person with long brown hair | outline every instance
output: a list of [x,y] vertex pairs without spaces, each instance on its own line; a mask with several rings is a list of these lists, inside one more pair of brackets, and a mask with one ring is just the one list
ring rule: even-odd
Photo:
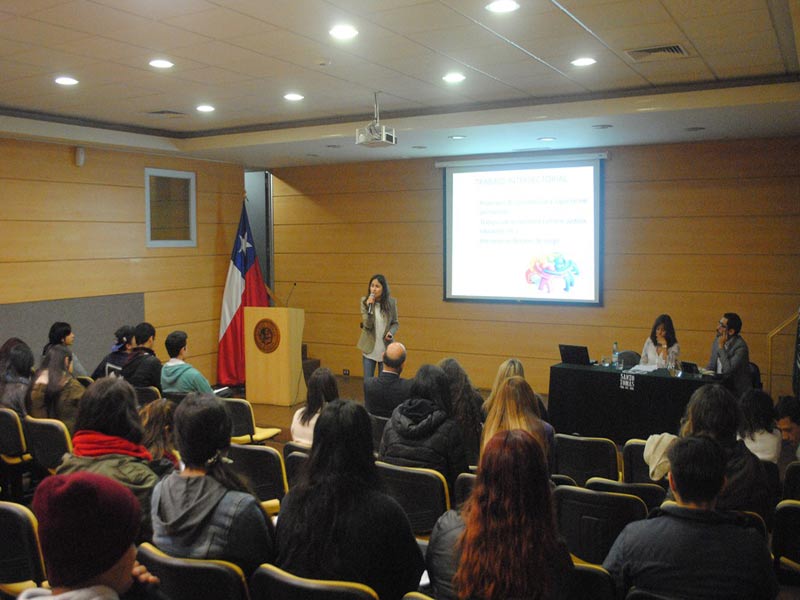
[[520,376],[513,376],[504,380],[499,387],[490,411],[484,425],[482,443],[483,447],[497,432],[515,429],[521,429],[529,432],[539,441],[545,452],[546,456],[550,456],[554,441],[554,429],[550,424],[542,420],[539,413],[536,394],[524,378]]
[[554,513],[550,482],[544,454],[538,441],[523,429],[498,432],[485,445],[474,488],[459,513],[451,510],[441,516],[432,532],[426,556],[428,572],[438,600],[472,599],[491,600],[518,598],[543,600],[569,598],[572,585],[572,562],[566,545],[558,534]]
[[51,418],[63,421],[72,435],[75,431],[75,424],[77,417],[79,403],[84,394],[85,388],[73,375],[73,355],[66,345],[56,344],[49,348],[38,371],[34,375],[29,393],[29,397],[26,401],[28,414],[36,418]]
[[473,385],[468,375],[459,362],[454,358],[445,358],[437,365],[445,372],[450,388],[453,416],[461,428],[465,451],[466,459],[469,465],[476,465],[479,457],[482,426],[482,404],[483,400],[479,392]]
[[292,441],[312,446],[314,429],[317,420],[325,404],[339,398],[338,384],[332,372],[324,367],[318,367],[308,379],[306,404],[294,413],[290,429]]

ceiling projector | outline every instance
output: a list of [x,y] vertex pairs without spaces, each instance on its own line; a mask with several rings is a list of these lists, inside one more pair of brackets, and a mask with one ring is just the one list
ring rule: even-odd
[[385,126],[374,122],[367,126],[356,130],[355,144],[370,147],[380,147],[396,145],[397,141],[396,133],[394,128]]
[[381,125],[379,121],[379,115],[378,92],[374,92],[374,119],[371,123],[364,127],[356,129],[355,144],[370,147],[381,147],[397,145],[397,136],[394,128]]

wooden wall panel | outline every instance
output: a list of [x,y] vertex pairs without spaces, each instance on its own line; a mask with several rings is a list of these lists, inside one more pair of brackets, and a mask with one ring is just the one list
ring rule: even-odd
[[[760,364],[766,382],[771,369],[774,393],[785,393],[791,366],[788,336],[780,336],[773,352],[773,365],[767,365],[767,333],[800,306],[800,149],[799,138],[610,148],[606,169],[604,220],[605,241],[603,307],[530,306],[480,303],[447,303],[442,300],[442,175],[429,160],[418,160],[282,169],[273,172],[276,233],[275,292],[284,298],[296,283],[290,304],[307,310],[305,337],[311,352],[337,373],[347,367],[355,376],[360,374],[358,301],[372,272],[384,272],[399,303],[401,328],[398,335],[409,347],[409,370],[453,354],[466,365],[476,385],[490,386],[497,366],[512,353],[521,356],[536,390],[547,391],[550,365],[557,360],[557,343],[570,342],[586,344],[595,359],[610,351],[612,341],[639,352],[656,315],[665,311],[674,317],[684,357],[705,364],[718,318],[727,310],[740,313],[753,361]],[[379,223],[382,236],[378,245],[372,232]]]
[[[0,288],[0,304],[142,292],[145,296],[145,318],[157,327],[156,351],[161,359],[168,358],[162,342],[171,330],[183,329],[190,335],[190,361],[214,383],[215,379],[220,304],[244,191],[243,168],[223,163],[87,148],[85,167],[75,167],[73,146],[0,139],[0,252],[0,278],[7,283]],[[198,247],[192,248],[145,248],[145,167],[190,171],[197,174]],[[106,337],[109,332],[95,332]]]

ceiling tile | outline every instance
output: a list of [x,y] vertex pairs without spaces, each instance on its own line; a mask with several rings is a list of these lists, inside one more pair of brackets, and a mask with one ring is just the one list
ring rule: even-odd
[[184,71],[177,75],[175,78],[207,84],[228,84],[240,82],[250,78],[251,77],[216,67],[206,67],[198,69]]
[[248,15],[244,15],[224,8],[215,8],[210,10],[164,19],[164,23],[200,34],[219,39],[229,39],[242,36],[256,34],[266,34],[277,27]]
[[109,32],[107,37],[157,51],[166,51],[199,43],[207,40],[209,38],[197,34],[156,22],[146,24]]
[[392,31],[403,34],[467,26],[471,24],[470,20],[444,4],[439,2],[427,2],[425,3],[374,13],[370,18],[376,23]]
[[3,0],[0,6],[3,12],[20,16],[24,16],[29,14],[61,4],[67,3],[73,0]]
[[94,3],[116,8],[153,20],[160,20],[172,17],[213,9],[217,3],[203,0],[92,0]]
[[12,19],[0,21],[0,38],[36,45],[43,45],[56,44],[88,37],[85,32],[73,30],[23,17],[16,17]]
[[670,15],[664,8],[659,0],[627,0],[620,2],[615,2],[579,7],[575,7],[571,12],[578,20],[591,30],[595,32],[601,32],[605,30],[651,23],[656,23],[670,20]]
[[764,0],[725,0],[723,3],[718,0],[660,0],[665,8],[676,18],[685,19],[699,17],[709,17],[717,16],[729,13],[739,13],[763,9],[764,7]]
[[762,10],[724,14],[708,17],[685,19],[678,19],[679,25],[690,39],[701,38],[712,36],[727,39],[730,44],[736,44],[738,36],[751,34],[757,32],[773,31],[769,11],[765,8]]
[[63,4],[30,14],[30,18],[79,31],[100,35],[116,30],[147,24],[149,20],[131,13],[96,4],[87,0],[74,0],[67,4]]

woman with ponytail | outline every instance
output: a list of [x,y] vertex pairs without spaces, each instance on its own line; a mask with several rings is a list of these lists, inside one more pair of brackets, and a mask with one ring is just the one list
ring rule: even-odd
[[513,598],[532,600],[566,599],[570,597],[573,566],[566,545],[559,537],[554,517],[551,489],[544,453],[539,442],[528,432],[521,430],[499,431],[484,447],[475,485],[461,512],[449,511],[440,518],[432,532],[426,556],[429,575],[438,600],[499,600]]
[[235,563],[241,567],[247,576],[261,563],[272,562],[274,555],[274,529],[271,521],[262,510],[258,500],[247,487],[229,468],[230,459],[225,456],[230,445],[231,420],[222,402],[211,393],[190,393],[180,403],[174,414],[174,434],[177,448],[184,466],[183,471],[172,473],[156,485],[152,500],[153,543],[167,554],[186,558],[219,559]]
[[79,403],[85,392],[85,388],[73,375],[73,355],[66,345],[57,344],[50,347],[47,351],[39,369],[34,375],[33,382],[27,402],[29,414],[36,418],[51,418],[63,421],[72,435],[76,430],[76,420]]

